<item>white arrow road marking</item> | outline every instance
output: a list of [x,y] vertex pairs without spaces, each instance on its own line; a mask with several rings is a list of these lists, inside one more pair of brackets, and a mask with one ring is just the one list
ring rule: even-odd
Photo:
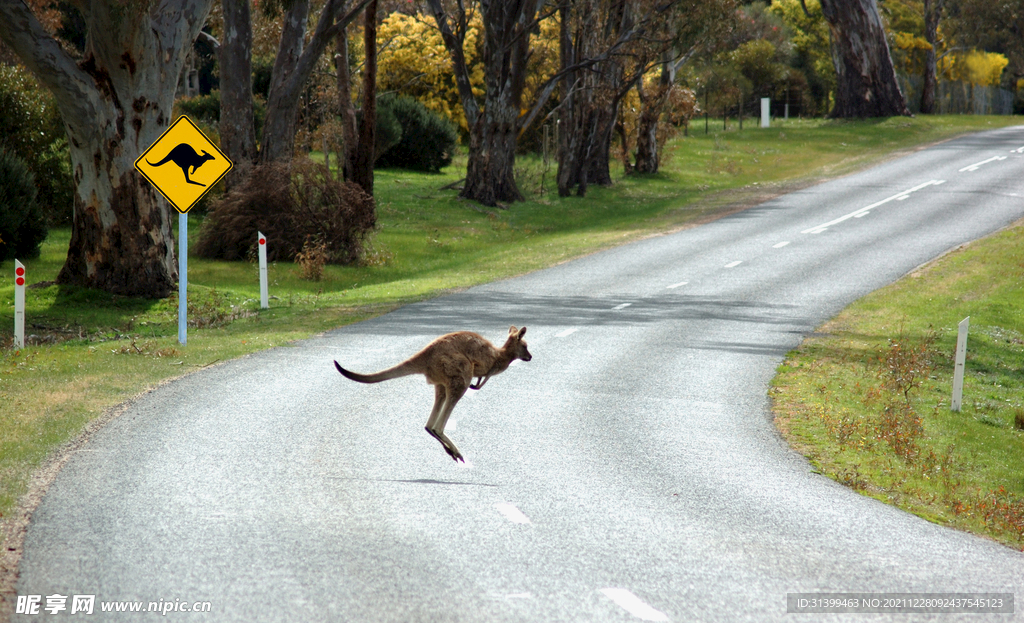
[[884,204],[897,199],[904,198],[908,195],[929,186],[944,184],[945,180],[931,180],[929,181],[865,207],[823,224],[802,231],[801,234],[817,234],[822,232],[832,226],[852,218],[860,218],[867,215],[871,210]]
[[1017,153],[1024,154],[1024,146],[1014,150],[1010,150],[1012,154],[1013,153]]
[[986,160],[970,165],[959,170],[959,172],[972,172],[976,170],[983,165],[994,161],[1005,160],[1007,156],[995,156]]
[[522,524],[530,524],[531,522],[528,517],[512,504],[508,503],[497,503],[493,505],[497,510],[513,523]]
[[667,615],[653,608],[641,600],[629,590],[622,588],[605,588],[600,591],[606,596],[618,605],[640,619],[648,621],[668,621]]

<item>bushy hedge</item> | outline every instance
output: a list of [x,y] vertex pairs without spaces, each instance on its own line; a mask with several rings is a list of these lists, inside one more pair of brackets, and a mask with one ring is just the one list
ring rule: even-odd
[[53,224],[70,224],[73,211],[73,182],[66,133],[53,96],[45,89],[23,68],[0,64],[0,149],[6,149],[19,157],[34,175],[37,191],[37,201],[47,220]]
[[40,252],[40,246],[47,234],[45,219],[36,200],[37,192],[34,177],[25,162],[15,154],[0,148],[0,261],[14,258],[23,259],[38,257]]
[[458,139],[457,128],[450,120],[428,109],[418,101],[408,96],[396,96],[388,94],[378,100],[378,109],[390,111],[402,126],[401,140],[381,155],[375,165],[382,168],[393,167],[435,172],[451,163],[454,150]]
[[249,177],[213,204],[203,226],[194,251],[198,256],[212,259],[243,260],[256,248],[257,230],[266,235],[268,261],[293,261],[307,240],[314,239],[325,243],[329,262],[345,264],[356,262],[360,258],[365,238],[375,225],[374,200],[356,184],[332,178],[324,165],[305,159],[296,159],[289,163],[273,163],[254,167]]

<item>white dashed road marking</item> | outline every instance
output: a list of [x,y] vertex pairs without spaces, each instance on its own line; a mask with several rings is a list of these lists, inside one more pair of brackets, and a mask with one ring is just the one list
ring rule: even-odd
[[680,287],[689,283],[688,281],[683,281],[678,283],[667,286],[666,289],[674,289]]
[[968,166],[960,169],[959,172],[972,172],[976,170],[981,166],[994,161],[1005,160],[1007,156],[995,156],[988,159]]
[[506,503],[497,503],[493,506],[510,521],[519,524],[530,524],[531,522],[528,517],[512,504]]
[[822,232],[832,226],[852,218],[860,218],[868,214],[873,209],[891,201],[903,198],[912,193],[930,186],[943,184],[946,180],[931,180],[907,190],[901,192],[875,203],[818,226],[803,230],[801,234],[817,234]]
[[640,619],[647,621],[668,621],[667,615],[653,608],[641,600],[629,590],[621,588],[605,588],[600,591],[618,605]]
[[739,260],[728,263],[728,264],[725,265],[725,268],[732,268],[737,266],[741,264],[743,262]]
[[623,303],[612,308],[612,310],[620,310],[632,305],[632,303]]
[[565,330],[555,335],[556,338],[562,338],[566,337],[570,335],[578,330],[578,328],[574,327]]

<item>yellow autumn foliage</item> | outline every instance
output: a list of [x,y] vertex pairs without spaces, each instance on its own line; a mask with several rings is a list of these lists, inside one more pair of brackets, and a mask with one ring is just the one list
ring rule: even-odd
[[[422,15],[411,16],[395,12],[388,16],[378,28],[378,92],[393,91],[414,97],[426,107],[451,119],[466,132],[468,127],[455,80],[450,56],[432,19]],[[480,55],[483,29],[479,12],[474,12],[467,29],[464,48],[473,93],[481,102],[484,95],[484,68]]]
[[1009,62],[1008,58],[1002,54],[972,50],[966,53],[947,56],[939,63],[939,72],[949,80],[958,80],[971,83],[976,86],[996,86],[1000,84],[1003,71]]

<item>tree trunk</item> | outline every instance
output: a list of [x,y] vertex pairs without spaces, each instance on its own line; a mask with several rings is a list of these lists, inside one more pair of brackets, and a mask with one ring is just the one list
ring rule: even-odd
[[54,95],[68,134],[75,186],[73,231],[67,259],[57,278],[59,283],[85,286],[127,296],[165,297],[175,288],[176,276],[169,206],[133,167],[137,156],[151,145],[169,124],[178,76],[186,55],[206,19],[211,0],[165,0],[152,3],[148,11],[114,1],[96,1],[80,7],[89,33],[83,60],[77,64],[43,28],[22,0],[0,0],[0,36]]
[[937,31],[943,6],[944,0],[924,0],[924,10],[925,24],[924,35],[930,46],[926,51],[924,78],[920,109],[921,114],[934,114],[937,85]]
[[506,2],[481,2],[481,12],[485,30],[484,55],[486,94],[482,113],[472,92],[464,54],[463,46],[465,15],[459,15],[454,21],[461,26],[456,32],[451,29],[448,16],[439,0],[427,0],[452,59],[456,81],[470,130],[469,156],[466,181],[460,196],[488,205],[524,200],[514,180],[515,147],[518,134],[522,92],[524,87],[530,35],[538,9],[538,0],[517,0]]
[[636,161],[634,171],[638,173],[657,173],[659,166],[659,158],[657,138],[658,127],[661,115],[674,81],[674,77],[666,75],[669,71],[673,73],[669,62],[663,66],[660,80],[653,93],[649,93],[643,88],[642,79],[637,85],[641,108],[638,120],[637,129]]
[[296,76],[302,53],[310,0],[293,0],[284,13],[283,26],[277,54],[272,72],[266,107],[259,157],[261,163],[291,159],[293,155],[300,97],[305,81]]
[[363,100],[361,126],[359,130],[358,147],[355,158],[352,179],[369,195],[373,195],[375,148],[377,59],[376,43],[377,21],[377,0],[371,0],[364,13],[364,44],[365,56],[363,76]]
[[342,166],[343,178],[347,181],[353,181],[358,143],[357,117],[352,98],[347,29],[339,32],[336,38],[336,66],[339,104],[339,111],[342,126],[343,148]]
[[[583,72],[568,72],[566,76],[561,131],[567,135],[559,156],[558,186],[560,196],[568,196],[575,187],[578,196],[584,196],[589,184],[610,185],[612,181],[610,173],[611,142],[621,99],[632,85],[632,80],[639,78],[642,72],[629,79],[625,77],[624,61],[616,56],[610,56]],[[564,72],[583,59],[596,58],[624,33],[632,29],[631,9],[626,2],[615,1],[605,16],[605,23],[595,23],[595,17],[599,12],[592,2],[578,5],[575,15],[562,5],[561,64]],[[576,29],[573,35],[568,32],[571,27]]]
[[350,23],[371,0],[355,0],[353,5],[343,17],[339,17],[347,4],[347,0],[327,0],[317,23],[316,28],[307,45],[303,45],[309,11],[309,0],[293,0],[286,12],[278,53],[272,73],[259,157],[259,162],[286,161],[292,157],[297,126],[298,109],[301,95],[318,59],[330,41]]
[[910,114],[898,85],[876,0],[821,0],[822,11],[829,25],[832,41],[832,56],[837,76],[836,101],[830,116],[836,118],[850,118],[883,117]]
[[219,50],[220,76],[220,117],[219,126],[221,149],[234,163],[233,169],[225,178],[225,188],[230,188],[245,179],[258,154],[256,145],[253,109],[251,57],[252,29],[249,2],[233,0],[222,0],[224,32]]

